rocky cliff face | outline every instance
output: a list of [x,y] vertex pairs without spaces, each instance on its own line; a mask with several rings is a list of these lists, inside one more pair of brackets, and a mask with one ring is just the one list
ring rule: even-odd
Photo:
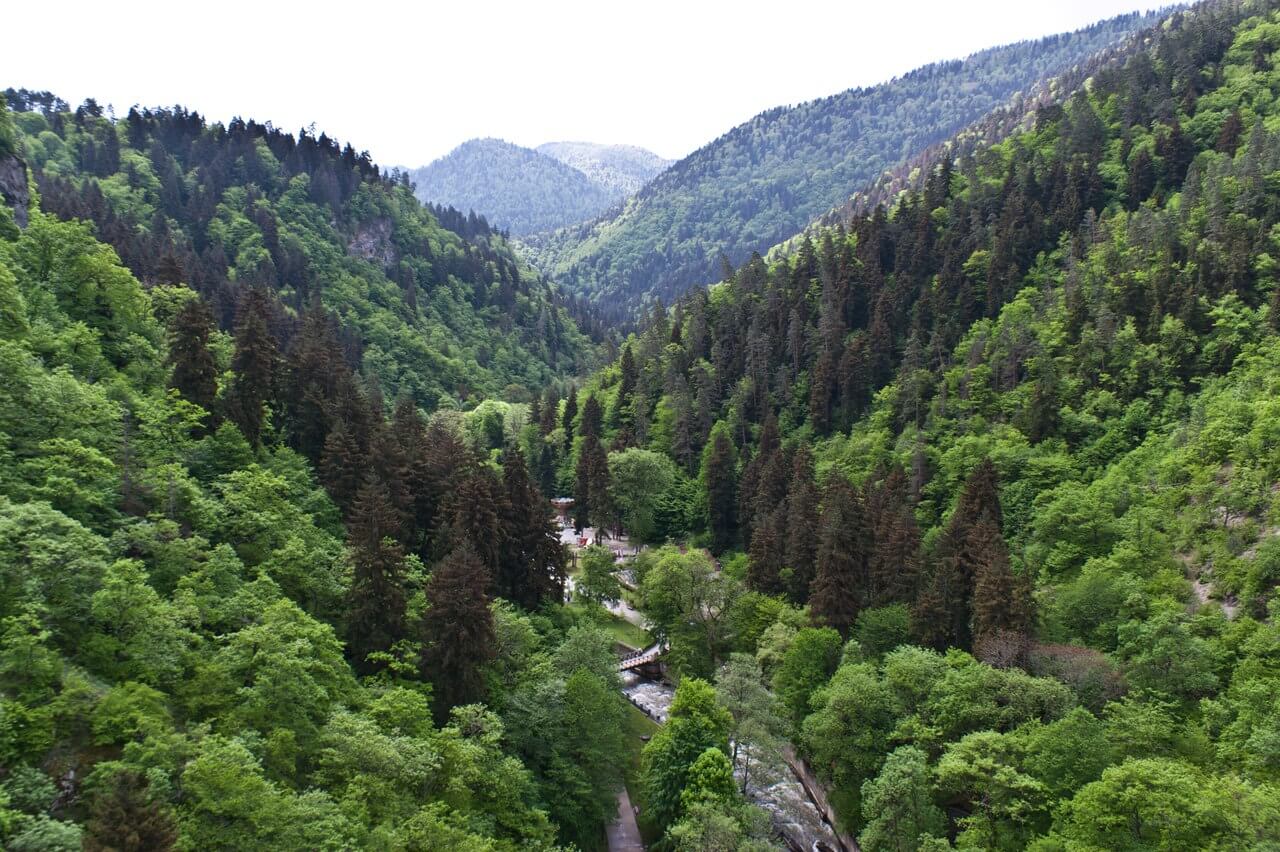
[[14,156],[0,157],[0,197],[6,205],[12,208],[16,224],[21,228],[25,228],[28,223],[28,209],[30,201],[26,168],[22,160]]

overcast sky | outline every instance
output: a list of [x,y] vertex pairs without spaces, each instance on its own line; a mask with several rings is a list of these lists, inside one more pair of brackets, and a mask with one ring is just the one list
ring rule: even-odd
[[123,114],[130,105],[186,105],[215,120],[251,117],[293,131],[310,124],[371,153],[380,164],[420,166],[472,136],[495,136],[530,146],[557,139],[639,144],[669,158],[681,157],[762,110],[882,81],[934,60],[960,57],[985,47],[1072,29],[1119,13],[1168,5],[1127,0],[918,0],[910,2],[843,0],[784,0],[772,3],[681,0],[535,2],[385,2],[381,0],[337,4],[231,0],[215,3],[74,1],[53,3],[15,2],[3,14],[6,41],[0,56],[0,85],[50,90],[74,104],[92,96]]

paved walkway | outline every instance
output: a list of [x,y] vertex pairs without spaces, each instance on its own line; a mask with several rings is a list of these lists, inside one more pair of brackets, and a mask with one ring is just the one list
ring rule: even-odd
[[607,829],[607,841],[609,852],[644,852],[645,849],[628,793],[625,787],[619,792],[617,799],[618,807],[618,817]]

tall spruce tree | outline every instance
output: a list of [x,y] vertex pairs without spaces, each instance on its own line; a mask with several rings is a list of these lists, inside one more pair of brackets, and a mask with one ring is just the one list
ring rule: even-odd
[[464,541],[435,566],[426,588],[427,610],[422,619],[423,645],[421,664],[423,674],[434,686],[434,711],[438,721],[444,721],[453,707],[482,700],[485,694],[483,667],[494,655],[494,628],[486,588],[490,582],[488,572],[468,541]]
[[499,568],[495,583],[498,595],[531,610],[547,601],[563,601],[565,560],[548,501],[529,477],[523,456],[517,449],[508,448],[503,457],[503,485],[506,495],[503,507],[504,545],[499,558]]
[[561,423],[564,433],[564,448],[566,453],[571,450],[574,437],[574,422],[578,414],[577,392],[575,387],[571,387],[563,409]]
[[638,370],[630,342],[623,346],[622,354],[619,362],[620,380],[615,409],[616,421],[619,427],[624,430],[629,430],[634,424],[632,409],[638,378]]
[[777,506],[772,512],[757,516],[757,525],[750,544],[747,581],[751,588],[769,595],[780,594],[783,590],[782,572],[785,566],[785,526],[787,514],[785,504]]
[[322,454],[319,473],[321,481],[330,497],[343,513],[344,517],[349,515],[365,475],[364,456],[358,444],[344,423],[340,421],[327,434]]
[[264,291],[254,287],[247,292],[241,303],[234,336],[235,346],[232,362],[233,376],[227,394],[229,416],[252,446],[256,448],[260,446],[268,412],[268,405],[273,396],[279,354],[277,342],[268,325],[269,300]]
[[590,395],[583,406],[579,426],[579,434],[585,438],[590,437],[601,438],[603,433],[603,420],[602,409],[598,400],[595,395]]
[[791,481],[788,489],[786,531],[786,553],[785,560],[787,576],[785,582],[787,594],[794,603],[801,605],[807,602],[815,570],[819,524],[819,495],[814,479],[812,456],[806,444],[801,444],[793,454]]
[[303,313],[301,328],[290,345],[285,367],[287,379],[282,392],[290,443],[313,462],[320,458],[328,432],[335,417],[335,404],[341,384],[350,380],[350,371],[342,357],[335,321],[317,301]]
[[474,555],[478,557],[491,581],[497,574],[500,554],[507,545],[500,519],[506,512],[505,497],[500,484],[487,467],[476,467],[457,481],[450,497],[448,512],[449,518],[448,547],[452,551],[466,542]]
[[170,336],[169,360],[172,370],[169,386],[177,390],[183,398],[203,408],[212,417],[216,416],[218,369],[208,346],[210,334],[213,328],[213,316],[207,304],[197,297],[186,302],[174,316]]
[[972,628],[975,643],[1002,633],[1027,634],[1032,626],[1032,608],[1030,584],[1024,575],[1013,573],[1006,545],[999,531],[987,519],[971,529],[972,551],[978,558],[974,580]]
[[703,466],[703,476],[712,550],[716,553],[722,553],[734,547],[738,539],[737,512],[737,481],[733,444],[728,435],[727,429],[717,428],[710,444],[705,451]]
[[817,625],[833,627],[846,638],[860,610],[865,606],[869,582],[869,566],[872,541],[865,505],[859,493],[839,474],[833,476],[823,492],[816,559],[816,572],[810,592],[809,602],[812,618]]
[[353,566],[352,584],[348,594],[347,634],[349,655],[355,668],[366,674],[381,668],[369,655],[389,652],[394,644],[408,637],[406,614],[406,594],[403,575],[403,552],[397,540],[400,530],[400,518],[386,485],[374,471],[370,471],[355,500],[351,515],[348,538]]
[[178,837],[178,828],[173,816],[151,792],[146,777],[136,771],[120,770],[96,786],[81,845],[84,852],[165,852],[175,847]]
[[916,598],[919,568],[920,534],[910,502],[906,477],[902,467],[895,465],[882,475],[879,481],[868,488],[867,502],[873,541],[869,574],[871,585],[868,602],[870,606],[882,606],[893,603],[911,603]]
[[978,570],[990,557],[990,536],[974,535],[974,530],[984,523],[999,534],[1003,518],[998,492],[997,474],[991,459],[984,459],[971,473],[932,557],[929,575],[913,610],[913,622],[917,639],[924,644],[940,649],[950,646],[969,648],[972,642],[972,608],[975,578]]

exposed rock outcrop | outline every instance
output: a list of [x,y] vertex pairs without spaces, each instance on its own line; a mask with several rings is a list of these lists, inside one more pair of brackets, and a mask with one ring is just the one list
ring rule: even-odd
[[21,229],[28,225],[30,197],[25,162],[14,156],[0,157],[0,197],[6,205],[12,208],[15,222]]
[[392,221],[385,217],[378,217],[360,224],[348,245],[348,253],[354,256],[380,263],[385,268],[393,268],[399,261],[399,256],[392,240]]

